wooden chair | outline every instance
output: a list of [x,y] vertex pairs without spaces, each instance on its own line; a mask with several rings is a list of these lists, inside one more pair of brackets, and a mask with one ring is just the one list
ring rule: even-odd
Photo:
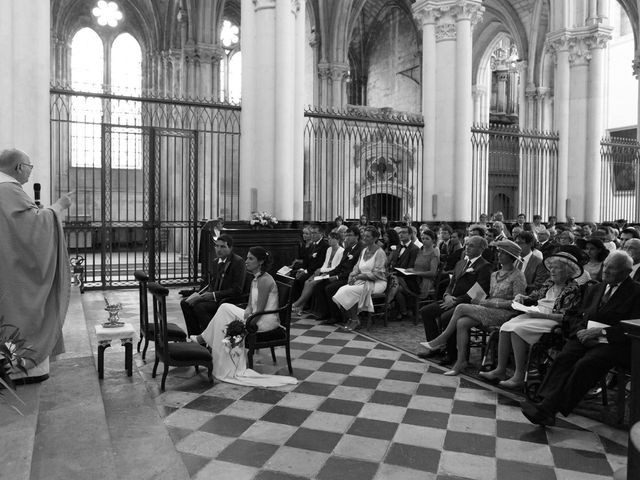
[[165,383],[169,368],[169,366],[194,366],[197,373],[199,364],[208,369],[208,377],[212,384],[213,382],[212,372],[213,368],[212,356],[207,348],[197,343],[191,342],[170,342],[168,338],[168,333],[166,313],[166,298],[169,292],[168,289],[156,283],[148,283],[148,290],[152,293],[153,302],[153,306],[155,342],[155,361],[152,373],[152,378],[156,378],[156,373],[159,361],[164,362],[164,369],[161,384],[161,390],[165,391]]
[[389,304],[387,300],[387,292],[383,292],[385,293],[373,294],[371,295],[371,299],[373,304],[374,312],[367,312],[366,319],[366,329],[369,330],[374,323],[374,319],[378,317],[382,317],[384,327],[387,327],[389,307]]
[[[146,352],[150,341],[155,339],[155,333],[154,323],[149,323],[148,312],[148,296],[147,287],[149,276],[143,271],[139,270],[134,272],[134,276],[138,282],[139,286],[140,322],[140,339],[137,345],[137,352],[140,353],[140,348],[143,338],[145,343],[142,353],[142,359],[144,360],[146,356]],[[174,323],[167,323],[167,329],[168,341],[175,342],[186,342],[187,334],[179,326]]]
[[414,315],[413,321],[414,325],[417,325],[419,318],[419,311],[421,307],[425,306],[434,302],[438,300],[438,290],[441,280],[443,273],[441,267],[438,267],[437,271],[432,283],[432,288],[422,296],[418,295],[415,296]]
[[[274,347],[279,346],[284,346],[289,374],[293,375],[291,362],[290,345],[291,302],[290,299],[292,289],[291,285],[280,281],[276,281],[278,290],[279,304],[279,308],[275,310],[259,312],[255,312],[247,318],[246,324],[249,331],[245,339],[245,346],[247,349],[247,362],[248,368],[253,368],[253,356],[255,351],[264,348],[270,348],[272,357],[274,364],[276,363],[276,359]],[[261,332],[257,332],[257,322],[261,315],[277,313],[280,319],[280,327],[270,331]]]

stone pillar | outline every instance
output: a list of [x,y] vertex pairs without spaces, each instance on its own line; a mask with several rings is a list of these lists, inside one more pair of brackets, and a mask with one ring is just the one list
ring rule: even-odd
[[[254,208],[271,212],[280,219],[287,221],[294,220],[294,210],[302,207],[302,198],[296,198],[293,182],[296,145],[295,138],[295,123],[299,116],[296,99],[297,93],[304,83],[304,76],[296,76],[299,55],[292,54],[304,40],[304,35],[297,35],[296,19],[300,9],[300,1],[244,0],[242,4],[243,48],[242,62],[243,70],[243,108],[241,124],[240,209],[240,218],[248,218]],[[260,168],[254,168],[259,163]]]
[[29,184],[25,186],[25,191],[29,194],[33,193],[32,182],[39,182],[42,186],[42,198],[45,203],[51,202],[52,179],[50,165],[49,89],[50,79],[50,2],[35,2],[20,0],[7,0],[2,2],[3,11],[0,17],[0,65],[4,66],[0,79],[0,103],[3,112],[0,116],[0,150],[7,148],[19,148],[27,153],[35,166]]
[[454,219],[461,221],[472,221],[472,158],[471,129],[473,121],[473,108],[471,91],[472,85],[472,27],[481,17],[484,8],[479,1],[456,1],[455,6],[456,38],[455,83],[455,139],[456,143],[455,154],[455,182],[457,192],[454,197]]
[[423,188],[422,203],[422,215],[425,220],[430,216],[435,220],[438,216],[437,196],[435,198],[436,152],[436,103],[437,99],[436,84],[436,71],[434,67],[437,61],[436,50],[436,39],[435,32],[436,16],[434,11],[423,8],[414,8],[416,18],[422,25],[423,36],[422,57],[422,109],[424,121],[423,142],[423,155],[422,184]]
[[568,39],[564,31],[548,36],[547,47],[551,53],[555,55],[556,64],[554,108],[555,128],[559,133],[558,150],[557,187],[557,202],[555,208],[555,213],[560,221],[564,220],[567,214],[568,186],[569,136],[570,119],[569,112],[570,78],[569,51]]
[[604,75],[606,67],[605,50],[607,43],[611,38],[611,28],[599,26],[597,30],[587,37],[585,41],[591,52],[591,57],[589,69],[588,98],[587,136],[586,140],[585,185],[584,191],[592,193],[585,195],[584,221],[598,222],[604,220],[600,218],[601,165],[600,144],[604,132],[605,122],[604,114],[605,96],[605,84]]
[[[636,78],[636,79],[640,80],[640,55],[640,51],[636,51],[635,57],[632,63],[633,74]],[[637,140],[640,141],[640,81],[638,83],[639,96],[638,94],[638,109],[637,113],[638,115],[637,126],[636,131],[637,129]]]
[[305,78],[306,64],[306,48],[305,44],[306,36],[306,15],[305,11],[306,5],[305,1],[291,2],[296,4],[295,48],[296,64],[295,69],[296,71],[295,78],[300,79],[295,84],[294,129],[294,176],[293,180],[294,198],[294,206],[293,219],[302,219],[304,215],[304,141],[305,119],[304,113],[307,95]]
[[475,85],[472,90],[474,109],[474,124],[489,124],[489,110],[487,97],[487,87],[483,85]]
[[[472,197],[472,154],[470,137],[473,118],[472,79],[472,27],[480,19],[484,9],[479,0],[420,0],[412,6],[414,14],[423,25],[423,43],[432,45],[423,50],[423,69],[436,69],[435,88],[427,89],[423,81],[423,99],[429,98],[430,105],[423,101],[423,112],[426,124],[430,116],[429,109],[434,108],[437,121],[434,132],[428,134],[434,136],[435,152],[426,153],[425,167],[431,168],[430,162],[434,163],[433,177],[437,179],[432,191],[426,191],[422,194],[426,197],[433,195],[437,203],[436,218],[454,221],[471,221]],[[425,130],[425,147],[430,143]],[[424,58],[426,49],[430,58]]]

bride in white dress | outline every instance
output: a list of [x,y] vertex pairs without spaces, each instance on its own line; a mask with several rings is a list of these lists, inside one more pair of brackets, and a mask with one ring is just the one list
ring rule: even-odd
[[[268,387],[288,385],[298,383],[297,379],[293,377],[277,375],[266,375],[260,374],[246,367],[247,354],[244,345],[244,341],[236,347],[229,349],[223,342],[228,324],[235,320],[245,321],[254,312],[278,310],[278,291],[276,283],[272,276],[266,272],[271,262],[271,257],[268,251],[261,247],[251,247],[245,261],[247,270],[254,275],[248,305],[245,310],[235,305],[225,303],[221,305],[205,330],[199,335],[190,337],[192,341],[196,341],[211,347],[213,360],[213,374],[218,380],[247,386]],[[258,317],[257,324],[257,332],[263,332],[281,328],[278,314],[269,314]]]

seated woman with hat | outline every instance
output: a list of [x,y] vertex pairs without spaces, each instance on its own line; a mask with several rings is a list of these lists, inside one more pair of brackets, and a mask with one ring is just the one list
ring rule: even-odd
[[[514,300],[522,304],[536,304],[539,311],[518,315],[502,325],[500,332],[498,351],[498,365],[494,370],[487,372],[480,372],[480,376],[491,381],[500,381],[499,385],[508,388],[521,388],[524,383],[528,346],[537,342],[543,334],[549,332],[562,321],[564,313],[568,310],[575,309],[581,301],[581,290],[575,279],[581,276],[583,272],[583,267],[574,256],[566,252],[559,252],[548,257],[544,261],[544,265],[550,273],[550,278],[537,290],[533,292],[528,296],[518,295]],[[515,370],[513,376],[505,381],[506,369],[512,347],[514,352]]]
[[449,323],[443,332],[436,338],[425,345],[429,350],[437,350],[445,348],[448,339],[455,333],[457,344],[457,359],[451,370],[444,373],[446,375],[457,375],[468,365],[466,356],[471,328],[477,326],[488,327],[501,325],[517,314],[511,307],[514,298],[518,295],[524,294],[526,287],[526,280],[522,271],[515,267],[515,262],[520,259],[521,248],[514,242],[505,239],[492,243],[498,249],[498,259],[501,265],[501,269],[491,274],[490,292],[488,298],[480,300],[472,300],[473,304],[461,304],[457,306]]

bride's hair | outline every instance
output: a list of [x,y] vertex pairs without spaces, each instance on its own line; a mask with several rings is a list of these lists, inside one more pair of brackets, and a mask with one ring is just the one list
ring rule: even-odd
[[249,249],[249,251],[257,260],[262,262],[260,269],[263,273],[269,270],[273,261],[272,255],[268,251],[262,247],[258,246],[254,246]]

